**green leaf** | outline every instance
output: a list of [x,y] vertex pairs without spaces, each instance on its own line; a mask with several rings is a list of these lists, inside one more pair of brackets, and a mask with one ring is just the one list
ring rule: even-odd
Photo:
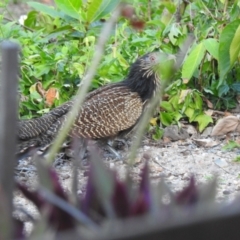
[[57,11],[51,7],[47,6],[47,5],[36,2],[27,2],[28,5],[32,7],[38,11],[46,14],[54,18],[59,17],[61,17],[61,13]]
[[177,122],[183,117],[182,114],[178,112],[176,112],[172,113],[172,115],[173,119]]
[[[240,39],[240,27],[239,25],[235,32],[235,34],[232,40],[230,47],[230,59],[231,67],[237,59],[238,56],[240,51],[240,43],[239,45]],[[239,20],[239,24],[240,26],[240,22]]]
[[96,15],[96,14],[99,10],[100,7],[102,3],[102,0],[92,0],[89,5],[88,8],[87,12],[87,16],[86,21],[87,19],[88,23],[90,23],[95,19]]
[[221,95],[227,94],[229,91],[229,86],[227,84],[223,84],[219,87],[218,92],[218,96],[221,97],[223,96]]
[[179,102],[179,94],[174,94],[176,95],[173,95],[169,101],[170,104],[171,102],[171,106],[172,105],[174,109],[178,109],[180,105]]
[[229,141],[222,149],[222,150],[229,151],[230,151],[236,148],[240,148],[240,143],[239,145],[236,141],[230,140]]
[[197,109],[201,110],[202,108],[203,100],[202,102],[202,97],[201,97],[199,92],[195,91],[193,94],[194,101],[193,102],[195,106],[195,109]]
[[160,120],[163,125],[167,126],[171,125],[173,121],[173,117],[172,117],[171,113],[161,112],[160,115]]
[[162,138],[164,131],[163,130],[158,127],[160,126],[156,126],[155,128],[155,132],[152,136],[154,140],[158,140]]
[[201,61],[202,60],[206,49],[203,43],[203,41],[196,46],[195,47],[191,52],[185,61],[183,65],[182,72],[182,78],[186,79],[190,79],[193,75],[196,69],[198,68]]
[[117,6],[121,1],[119,0],[102,0],[102,4],[101,5],[99,9],[98,7],[98,10],[95,14],[92,20],[93,21],[91,22],[96,21],[100,19],[108,14],[110,14]]
[[216,39],[210,38],[206,39],[203,42],[206,49],[214,58],[218,60],[218,55],[219,43]]
[[218,68],[219,66],[220,77],[219,86],[221,85],[225,76],[230,69],[236,58],[239,52],[239,47],[237,42],[239,38],[239,31],[240,20],[238,19],[227,25],[223,30],[220,36],[219,41],[219,49],[218,53],[219,57],[219,63]]
[[173,107],[171,103],[166,101],[162,101],[161,103],[161,107],[165,109],[165,110],[169,112],[173,112],[174,111]]
[[199,115],[193,120],[197,122],[198,122],[199,126],[199,131],[202,132],[208,125],[208,124],[213,122],[213,120],[210,116],[203,113]]
[[82,1],[80,0],[55,0],[55,2],[57,6],[61,11],[70,16],[74,18],[79,19],[80,17],[80,10],[82,6]]
[[189,122],[192,122],[194,119],[195,118],[194,109],[188,107],[185,111],[186,112],[184,112],[189,119]]
[[240,83],[239,82],[237,83],[233,83],[231,87],[233,90],[239,93],[240,91]]
[[[237,156],[236,159],[235,157],[233,161],[236,162],[240,162],[240,156]],[[239,178],[240,176],[240,175],[238,176]]]

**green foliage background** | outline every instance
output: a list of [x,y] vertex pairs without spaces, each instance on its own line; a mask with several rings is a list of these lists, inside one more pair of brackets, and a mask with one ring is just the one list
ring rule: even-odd
[[[204,112],[209,107],[215,109],[229,109],[235,107],[240,89],[240,73],[239,62],[240,40],[240,1],[209,0],[185,1],[132,0],[127,2],[134,7],[137,18],[145,22],[144,30],[138,31],[132,27],[128,19],[121,17],[108,42],[103,58],[91,87],[91,90],[108,83],[122,80],[127,74],[128,69],[131,64],[138,56],[154,50],[160,50],[168,53],[175,54],[179,52],[179,48],[189,34],[195,35],[195,41],[188,54],[179,72],[175,74],[172,84],[166,91],[167,96],[161,106],[162,111],[158,114],[156,123],[153,127],[156,133],[153,137],[158,139],[161,135],[160,127],[175,123],[184,118],[191,122],[196,122],[201,132],[213,119]],[[27,2],[33,9],[28,14],[23,26],[13,19],[7,19],[5,15],[8,8],[8,0],[0,6],[4,10],[1,16],[0,35],[1,40],[8,39],[18,42],[21,46],[21,63],[20,90],[21,94],[20,109],[20,117],[24,119],[35,117],[49,110],[44,98],[37,90],[36,83],[41,82],[44,89],[56,88],[59,96],[51,107],[58,106],[73,96],[87,68],[94,51],[94,47],[103,25],[120,1],[116,0],[55,0],[56,7],[52,7],[36,2]]]

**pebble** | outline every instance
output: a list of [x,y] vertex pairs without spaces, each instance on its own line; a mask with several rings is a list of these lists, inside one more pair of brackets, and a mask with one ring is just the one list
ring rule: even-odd
[[61,176],[63,180],[68,179],[70,178],[70,174],[66,173],[62,173],[64,174],[61,174]]
[[228,195],[232,192],[228,190],[224,190],[223,193],[224,195]]
[[182,180],[190,180],[190,177],[188,173],[186,173],[182,176]]
[[114,162],[110,162],[109,165],[109,166],[111,169],[115,167],[115,163]]
[[220,167],[227,167],[228,166],[228,162],[227,164],[226,160],[219,158],[218,158],[214,160],[215,164],[219,166]]

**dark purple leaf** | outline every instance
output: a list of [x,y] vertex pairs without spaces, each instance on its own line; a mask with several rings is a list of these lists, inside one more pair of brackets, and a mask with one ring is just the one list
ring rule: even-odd
[[44,200],[40,195],[38,192],[39,191],[29,191],[26,186],[18,182],[17,181],[16,186],[21,192],[22,192],[25,197],[35,204],[38,209],[42,209],[40,208],[45,204]]
[[90,217],[97,222],[96,215],[102,216],[105,215],[103,209],[101,205],[101,202],[97,195],[96,188],[94,184],[94,177],[93,175],[94,173],[91,165],[90,168],[88,172],[88,179],[86,187],[86,192],[83,198],[82,198],[80,206],[81,206],[81,211]]
[[49,168],[49,173],[50,177],[52,180],[53,190],[56,195],[61,198],[65,200],[68,200],[68,198],[63,189],[61,185],[57,174],[55,170],[51,168]]
[[21,221],[17,219],[13,219],[14,225],[14,239],[22,240],[27,238],[26,237],[24,233],[24,223]]
[[128,216],[130,212],[130,204],[129,199],[127,195],[127,187],[125,183],[121,182],[118,180],[117,179],[115,183],[114,192],[112,197],[112,201],[115,212],[117,216],[123,218]]
[[131,206],[130,215],[133,216],[137,216],[142,215],[148,212],[149,207],[145,200],[145,196],[144,198],[143,194],[140,194],[133,205]]
[[[74,218],[70,215],[60,208],[51,203],[50,203],[41,195],[39,191],[30,191],[23,185],[19,183],[16,184],[18,188],[25,196],[27,198],[31,201],[37,206],[40,211],[44,208],[47,208],[48,216],[49,223],[58,231],[63,231],[73,229],[75,225]],[[59,197],[67,202],[68,202],[68,200],[67,196],[64,192],[62,187],[59,181],[57,174],[54,169],[48,168],[50,177],[53,187],[53,193]]]
[[176,200],[177,204],[181,205],[185,205],[189,206],[194,204],[198,201],[199,197],[198,190],[195,183],[195,178],[192,176],[190,180],[189,185],[186,187],[180,192],[176,195]]
[[141,179],[139,189],[140,192],[144,198],[144,200],[148,207],[151,203],[152,202],[151,197],[150,182],[149,175],[149,170],[148,163],[146,162],[142,170],[140,175]]

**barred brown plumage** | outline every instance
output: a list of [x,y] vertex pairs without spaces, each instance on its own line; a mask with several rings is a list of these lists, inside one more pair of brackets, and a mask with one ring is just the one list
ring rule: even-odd
[[[104,139],[118,136],[120,133],[128,131],[134,127],[140,118],[148,101],[153,95],[159,85],[159,78],[157,68],[161,62],[162,56],[167,54],[157,52],[151,52],[139,58],[132,65],[126,79],[121,82],[109,84],[89,93],[86,97],[84,103],[80,109],[78,115],[69,135],[90,139]],[[73,101],[69,101],[45,114],[41,117],[29,120],[20,121],[18,135],[19,141],[18,152],[24,151],[30,146],[44,146],[52,141],[63,124],[66,118],[66,114],[71,108]]]

